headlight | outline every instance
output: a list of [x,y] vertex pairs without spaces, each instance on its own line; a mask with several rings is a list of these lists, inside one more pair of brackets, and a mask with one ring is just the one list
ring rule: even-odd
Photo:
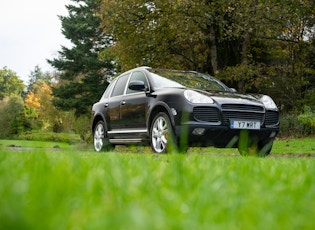
[[275,103],[272,99],[272,98],[266,95],[263,95],[260,99],[261,103],[262,101],[266,109],[277,109],[277,107]]
[[214,102],[211,98],[207,96],[192,90],[185,90],[184,95],[187,100],[192,103],[208,103],[213,104]]

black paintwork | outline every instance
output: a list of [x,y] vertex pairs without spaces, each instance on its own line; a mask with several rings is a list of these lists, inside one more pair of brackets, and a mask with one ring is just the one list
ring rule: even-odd
[[[239,134],[241,130],[230,129],[228,116],[244,115],[250,118],[253,112],[253,117],[260,116],[263,118],[260,130],[253,130],[249,131],[250,135],[258,138],[261,145],[265,144],[274,139],[279,130],[279,115],[277,107],[269,112],[273,115],[272,119],[265,116],[271,114],[265,109],[264,105],[259,99],[262,95],[245,95],[234,92],[225,86],[224,91],[208,91],[193,89],[212,98],[214,102],[213,104],[195,104],[188,102],[184,96],[184,91],[188,89],[183,87],[169,88],[157,88],[154,82],[154,77],[150,67],[141,67],[129,71],[121,75],[111,83],[101,100],[93,105],[93,118],[92,131],[99,120],[103,120],[106,124],[108,128],[108,136],[111,143],[118,144],[125,144],[139,142],[148,142],[150,129],[152,120],[158,112],[163,111],[167,113],[169,117],[178,140],[183,132],[183,126],[188,132],[188,145],[195,145],[225,147],[237,147],[237,142],[232,142]],[[131,94],[112,97],[110,95],[114,85],[119,77],[128,75],[128,78],[135,71],[144,73],[148,81],[148,85],[144,88],[137,82],[133,84],[133,88],[139,90]],[[195,107],[201,107],[200,111],[214,110],[214,121],[203,121],[197,119],[193,112]],[[192,134],[192,129],[200,127],[207,129],[203,135],[196,135]],[[261,112],[247,111],[242,110],[247,106],[251,106],[261,108]],[[229,111],[224,114],[222,105],[232,105],[233,110]],[[268,127],[264,122],[268,118]],[[216,120],[216,112],[218,120]]]

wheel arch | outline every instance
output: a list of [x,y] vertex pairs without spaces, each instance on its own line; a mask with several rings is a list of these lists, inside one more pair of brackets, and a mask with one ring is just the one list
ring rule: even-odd
[[106,126],[106,121],[105,117],[101,114],[96,114],[93,119],[92,126],[92,133],[94,133],[94,130],[96,125],[99,121],[103,121],[105,124]]
[[167,104],[163,102],[159,102],[161,103],[158,103],[153,107],[149,113],[148,119],[147,123],[148,131],[149,132],[151,126],[154,118],[159,112],[165,112],[168,116],[169,117],[173,128],[175,127],[175,123],[174,116],[172,114],[171,110]]

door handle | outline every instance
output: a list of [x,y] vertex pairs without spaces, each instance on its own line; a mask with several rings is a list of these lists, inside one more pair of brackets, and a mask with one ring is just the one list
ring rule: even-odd
[[121,100],[121,105],[125,105],[126,103],[126,101],[124,99],[122,102]]
[[110,104],[106,103],[105,102],[104,107],[108,107],[109,105]]

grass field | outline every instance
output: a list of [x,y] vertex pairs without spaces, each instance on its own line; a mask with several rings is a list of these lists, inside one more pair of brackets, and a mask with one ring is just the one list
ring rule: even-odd
[[314,138],[298,140],[280,140],[275,143],[271,156],[266,158],[248,157],[240,157],[234,149],[191,149],[187,155],[169,155],[143,154],[139,152],[150,152],[145,148],[118,148],[112,153],[95,153],[90,146],[81,146],[50,142],[0,141],[0,229],[315,229],[315,157],[315,149]]

